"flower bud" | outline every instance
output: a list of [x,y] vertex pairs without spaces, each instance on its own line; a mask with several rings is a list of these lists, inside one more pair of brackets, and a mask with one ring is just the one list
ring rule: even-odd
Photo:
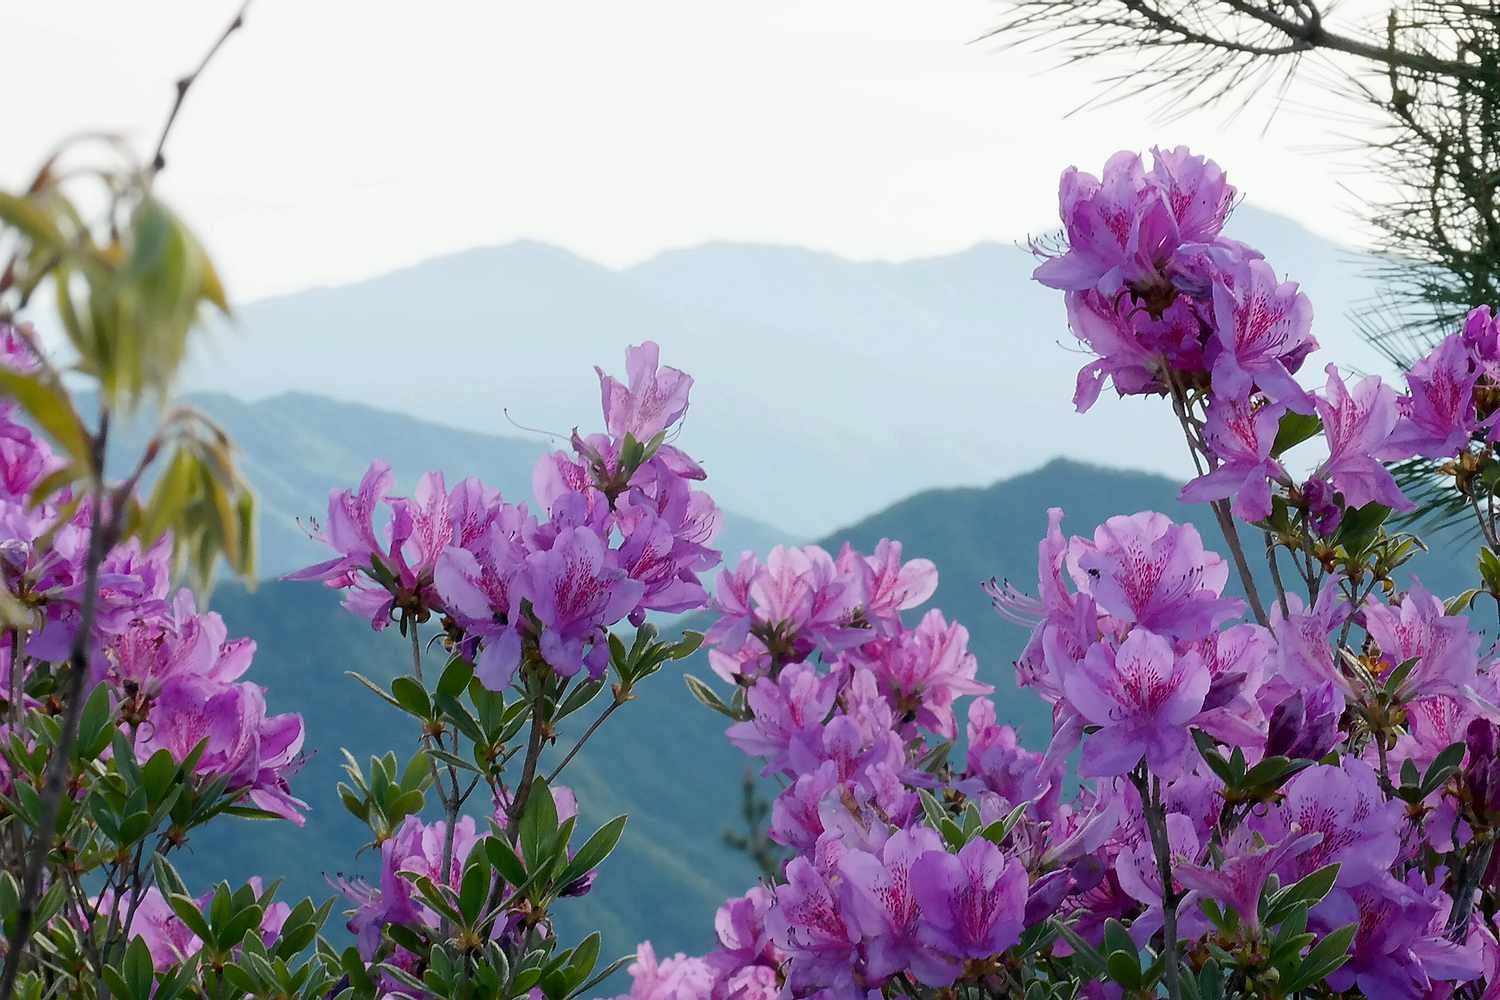
[[1314,533],[1320,537],[1328,538],[1338,531],[1343,515],[1343,508],[1337,499],[1335,491],[1331,484],[1326,480],[1314,478],[1303,484],[1301,491],[1308,508],[1309,523]]

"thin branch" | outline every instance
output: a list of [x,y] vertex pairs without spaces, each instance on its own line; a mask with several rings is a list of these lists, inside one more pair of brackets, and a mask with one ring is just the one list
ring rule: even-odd
[[626,702],[619,700],[613,700],[609,706],[600,714],[581,736],[561,761],[546,778],[547,784],[551,785],[594,733],[617,708]]
[[243,0],[234,17],[223,30],[202,58],[196,68],[176,81],[176,94],[157,141],[150,168],[153,176],[160,173],[166,166],[165,147],[190,90],[230,37],[244,25],[245,16],[252,0]]
[[52,850],[62,797],[65,793],[72,752],[81,719],[85,684],[88,677],[100,568],[104,555],[112,546],[121,516],[121,509],[112,510],[105,521],[103,469],[111,418],[107,409],[101,412],[99,431],[93,438],[91,459],[94,466],[92,525],[78,625],[68,659],[70,665],[61,733],[45,773],[39,821],[24,874],[14,930],[8,940],[3,976],[0,980],[0,1000],[11,1000],[24,952],[31,935],[42,877]]

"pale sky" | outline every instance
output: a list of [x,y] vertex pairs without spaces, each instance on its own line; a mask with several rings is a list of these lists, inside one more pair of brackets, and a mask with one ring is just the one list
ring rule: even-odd
[[[1295,108],[1280,113],[1263,136],[1264,101],[1232,121],[1220,110],[1169,123],[1151,121],[1141,100],[1064,117],[1093,91],[1097,68],[1044,73],[1056,56],[1015,54],[972,40],[995,22],[1001,8],[986,0],[633,0],[406,0],[255,0],[249,19],[194,91],[172,141],[163,190],[199,230],[238,300],[359,278],[442,253],[526,237],[553,242],[612,265],[630,264],[663,249],[717,238],[794,243],[860,258],[903,258],[955,250],[982,239],[1014,240],[1054,224],[1056,174],[1071,161],[1096,170],[1115,148],[1185,143],[1220,160],[1249,199],[1345,242],[1358,241],[1345,175],[1317,150],[1331,139],[1329,117]],[[0,183],[19,184],[61,134],[87,128],[119,129],[147,149],[170,102],[173,80],[194,63],[237,4],[223,0],[8,0],[0,11],[8,83]],[[1327,109],[1331,99],[1304,85],[1295,102]]]

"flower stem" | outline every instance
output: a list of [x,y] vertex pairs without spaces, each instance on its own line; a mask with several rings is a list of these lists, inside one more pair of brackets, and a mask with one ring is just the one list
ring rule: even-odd
[[1160,782],[1153,778],[1148,780],[1143,768],[1132,775],[1141,796],[1144,816],[1151,841],[1162,886],[1164,978],[1170,1000],[1181,1000],[1181,989],[1179,981],[1176,900],[1173,886],[1169,845],[1165,821],[1165,809],[1161,799]]
[[31,934],[43,875],[51,849],[81,717],[90,659],[100,566],[119,526],[120,504],[104,519],[104,461],[109,431],[110,412],[105,408],[100,415],[99,431],[91,440],[93,469],[92,519],[79,621],[69,656],[70,672],[68,676],[61,735],[49,761],[44,781],[39,822],[23,877],[22,890],[13,931],[8,940],[3,975],[0,979],[0,1000],[12,998],[24,951]]

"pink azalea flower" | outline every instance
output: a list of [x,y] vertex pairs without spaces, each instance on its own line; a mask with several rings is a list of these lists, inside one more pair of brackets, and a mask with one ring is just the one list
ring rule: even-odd
[[1350,681],[1337,662],[1330,637],[1347,620],[1350,610],[1335,578],[1330,578],[1322,585],[1313,608],[1307,608],[1297,594],[1287,593],[1288,614],[1283,616],[1279,604],[1272,609],[1271,627],[1277,641],[1276,674],[1263,691],[1279,700],[1295,690],[1311,693],[1329,684],[1334,695],[1334,713],[1342,713],[1346,695],[1354,693]]
[[1404,400],[1401,415],[1383,451],[1389,457],[1418,455],[1429,458],[1451,458],[1467,446],[1471,435],[1480,426],[1474,403],[1474,390],[1480,371],[1472,362],[1462,334],[1454,334],[1445,338],[1406,373],[1410,395]]
[[848,893],[849,910],[863,937],[866,977],[878,982],[907,969],[924,985],[938,987],[953,983],[960,966],[932,949],[919,938],[922,913],[912,868],[927,854],[946,856],[940,836],[929,827],[922,826],[897,832],[888,839],[879,855],[857,850],[846,851],[837,863]]
[[987,694],[994,688],[976,681],[977,660],[968,649],[969,633],[961,624],[947,622],[940,610],[934,609],[926,614],[917,628],[883,644],[882,653],[871,660],[871,668],[883,691],[894,706],[937,734],[951,739],[957,734],[952,704],[961,696]]
[[584,666],[586,643],[589,647],[590,674],[600,676],[606,664],[607,649],[603,641],[604,629],[622,620],[639,601],[646,587],[638,581],[630,579],[616,564],[614,554],[606,550],[598,535],[587,528],[577,527],[563,530],[548,551],[530,553],[525,561],[525,588],[532,610],[543,629],[539,642],[540,654],[558,675],[571,676]]
[[1379,648],[1381,663],[1390,670],[1415,657],[1418,661],[1408,674],[1398,694],[1405,700],[1416,701],[1435,696],[1467,697],[1478,676],[1479,635],[1471,630],[1467,617],[1447,615],[1444,602],[1432,594],[1415,581],[1397,608],[1369,598],[1362,611],[1366,630]]
[[860,581],[860,604],[865,618],[887,633],[899,626],[899,613],[920,606],[933,596],[938,584],[938,570],[930,559],[902,560],[902,543],[888,539],[880,539],[871,556],[859,556],[847,542],[839,557],[838,564],[840,569],[850,573]]
[[1312,399],[1296,382],[1290,373],[1316,344],[1311,334],[1312,305],[1294,282],[1279,283],[1272,268],[1262,260],[1248,260],[1232,278],[1233,285],[1221,277],[1213,286],[1213,313],[1219,350],[1212,362],[1212,380],[1215,397],[1247,398],[1254,387],[1298,413],[1312,413]]
[[1019,941],[1027,895],[1028,880],[1024,866],[1016,859],[1007,860],[998,847],[983,837],[975,837],[954,856],[945,852],[928,852],[917,859],[910,870],[923,920],[919,933],[923,942],[938,953],[959,960],[988,958],[1004,951]]
[[704,959],[679,953],[665,960],[658,960],[650,941],[643,941],[637,948],[636,961],[626,968],[632,980],[630,992],[612,1000],[709,1000],[715,980],[714,971]]
[[1314,476],[1329,479],[1350,507],[1358,507],[1376,501],[1395,510],[1411,510],[1413,505],[1401,492],[1379,458],[1390,454],[1389,440],[1399,417],[1395,391],[1382,383],[1378,376],[1366,376],[1350,392],[1334,364],[1327,366],[1328,379],[1324,396],[1317,398],[1316,405],[1329,450],[1329,457],[1319,467]]
[[643,445],[680,419],[686,411],[693,379],[676,368],[659,366],[659,347],[655,342],[647,341],[626,350],[628,387],[596,367],[600,382],[603,409],[608,432],[616,438],[623,438],[627,433]]
[[1143,512],[1131,516],[1114,516],[1096,529],[1093,543],[1075,537],[1070,544],[1067,563],[1077,586],[1094,598],[1101,610],[1119,620],[1176,638],[1191,639],[1205,636],[1215,625],[1240,613],[1243,606],[1240,601],[1220,597],[1228,578],[1228,565],[1222,558],[1205,550],[1197,530],[1191,525],[1175,523],[1161,513]]
[[1197,654],[1176,655],[1169,641],[1139,627],[1115,650],[1102,642],[1091,647],[1079,670],[1064,677],[1064,689],[1070,703],[1085,720],[1103,728],[1086,741],[1079,774],[1104,778],[1127,773],[1144,758],[1152,771],[1165,778],[1179,775],[1191,746],[1187,725],[1200,711],[1212,680]]
[[1180,884],[1232,909],[1239,917],[1242,926],[1253,935],[1259,928],[1259,904],[1266,880],[1288,860],[1312,848],[1319,840],[1320,834],[1292,832],[1278,842],[1266,844],[1243,825],[1232,834],[1224,849],[1225,859],[1217,868],[1205,865],[1184,864],[1174,867],[1174,875]]
[[1205,429],[1205,437],[1218,463],[1214,469],[1184,486],[1178,497],[1187,503],[1233,498],[1232,511],[1236,517],[1249,522],[1264,520],[1271,514],[1270,479],[1285,477],[1285,470],[1271,455],[1280,420],[1286,409],[1282,404],[1256,405],[1252,397],[1239,398],[1215,396],[1209,409]]

